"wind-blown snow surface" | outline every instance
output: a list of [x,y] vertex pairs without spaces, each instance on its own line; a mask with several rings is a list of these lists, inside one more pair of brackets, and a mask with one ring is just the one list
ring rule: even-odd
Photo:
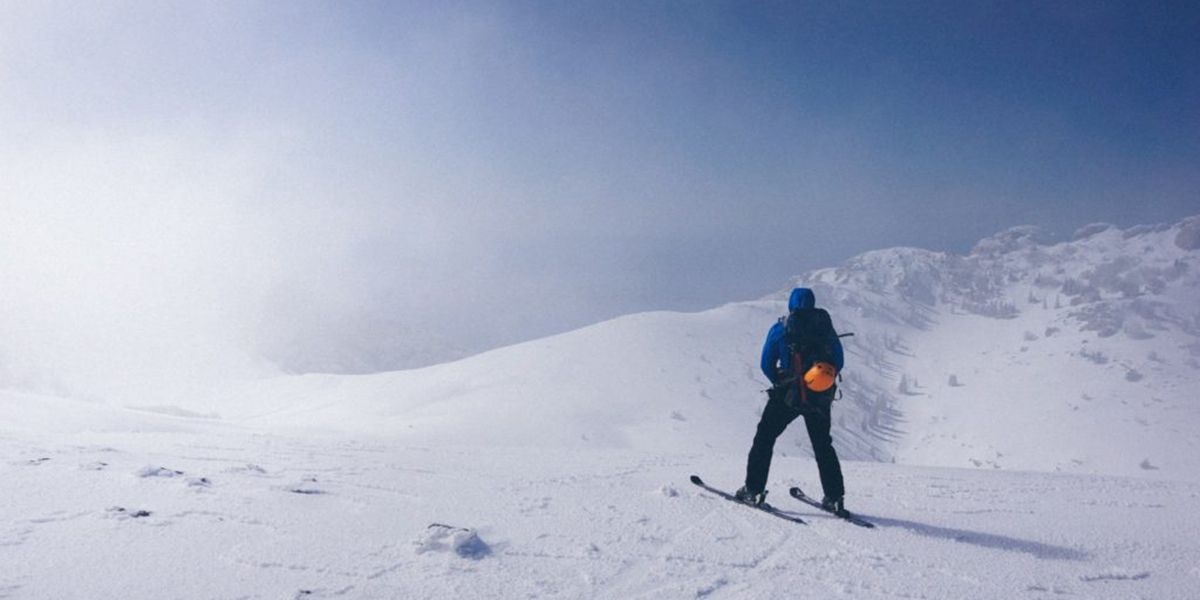
[[[875,530],[861,529],[815,512],[783,496],[786,483],[817,481],[811,459],[778,458],[774,467],[775,502],[809,520],[807,525],[792,524],[706,494],[686,482],[688,473],[700,471],[713,483],[731,485],[741,477],[741,458],[708,451],[665,453],[640,450],[422,445],[248,430],[224,423],[87,406],[66,399],[0,395],[0,475],[7,491],[0,495],[0,598],[748,598],[810,597],[901,598],[1192,598],[1200,585],[1199,484],[1102,476],[919,467],[863,462],[846,463],[855,508],[879,525]],[[472,530],[449,533],[431,522]]]
[[1086,229],[1073,241],[1051,244],[1026,227],[984,240],[969,257],[904,249],[877,251],[802,277],[850,337],[843,399],[835,407],[835,444],[845,460],[849,506],[880,524],[870,532],[821,515],[786,497],[786,486],[799,483],[817,495],[817,479],[802,426],[793,426],[776,446],[770,499],[810,520],[798,526],[709,496],[687,483],[692,472],[727,490],[738,486],[766,385],[757,366],[762,336],[784,309],[783,294],[694,314],[646,313],[428,368],[363,376],[306,375],[274,378],[180,407],[147,398],[138,409],[0,391],[0,598],[775,598],[781,597],[944,598],[1194,598],[1200,580],[1200,455],[1197,451],[1200,220],[1165,227]]

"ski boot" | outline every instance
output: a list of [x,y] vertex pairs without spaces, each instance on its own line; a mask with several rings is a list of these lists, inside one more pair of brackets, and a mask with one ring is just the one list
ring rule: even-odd
[[766,491],[754,492],[750,491],[746,486],[742,486],[734,494],[736,500],[748,504],[755,506],[760,506],[764,504],[767,493]]
[[833,498],[826,496],[821,502],[821,506],[823,510],[844,518],[851,514],[844,508],[844,498],[842,497]]

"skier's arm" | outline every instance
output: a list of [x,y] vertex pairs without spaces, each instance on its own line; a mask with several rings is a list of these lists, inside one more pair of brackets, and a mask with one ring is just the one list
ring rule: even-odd
[[780,341],[784,333],[784,327],[777,322],[768,332],[763,348],[760,367],[762,371],[769,381],[773,384],[777,383],[777,366],[780,359]]

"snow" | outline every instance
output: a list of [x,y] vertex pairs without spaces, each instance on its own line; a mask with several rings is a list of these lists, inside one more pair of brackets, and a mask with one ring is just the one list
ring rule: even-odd
[[1036,228],[1017,228],[985,240],[968,257],[903,248],[876,251],[795,279],[814,288],[841,331],[850,331],[844,398],[835,405],[835,442],[847,473],[847,507],[879,525],[870,531],[831,518],[787,497],[791,484],[820,493],[803,427],[792,427],[777,444],[768,500],[808,521],[800,526],[721,500],[687,482],[692,473],[730,492],[739,485],[766,384],[757,368],[762,335],[783,310],[787,291],[698,313],[645,312],[436,366],[365,375],[310,374],[272,377],[186,400],[148,397],[124,404],[0,390],[0,598],[831,598],[1193,598],[1200,587],[1200,406],[1196,401],[1200,351],[1199,272],[1192,221],[1126,230],[1099,225],[1057,244]]
[[439,523],[433,523],[428,526],[425,531],[414,543],[416,553],[439,552],[451,553],[462,558],[481,559],[491,554],[491,547],[480,539],[477,532],[471,529],[451,526]]
[[[1189,482],[1106,476],[909,466],[870,462],[845,463],[852,508],[878,524],[874,531],[853,527],[785,497],[788,484],[816,485],[815,467],[808,457],[778,457],[772,471],[772,502],[807,519],[808,525],[790,524],[709,495],[686,481],[694,471],[716,485],[733,487],[742,476],[743,455],[708,451],[666,453],[627,449],[504,447],[444,444],[429,446],[246,430],[203,421],[124,412],[130,431],[87,431],[37,436],[34,419],[7,420],[0,442],[0,474],[11,492],[0,496],[0,592],[6,598],[579,598],[741,598],[814,597],[1035,598],[1062,594],[1093,598],[1190,598],[1198,585],[1200,484]],[[186,475],[139,477],[147,465]],[[205,477],[212,485],[191,487],[188,477]]]

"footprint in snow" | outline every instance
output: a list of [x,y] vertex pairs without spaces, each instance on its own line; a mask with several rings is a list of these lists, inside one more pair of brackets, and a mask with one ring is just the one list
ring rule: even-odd
[[350,585],[341,589],[326,589],[322,588],[314,589],[299,589],[292,600],[306,600],[318,598],[337,597],[342,597],[354,589],[355,585]]
[[267,476],[268,474],[267,470],[257,464],[251,463],[247,463],[243,466],[230,468],[225,472],[234,473],[242,473],[257,476]]
[[320,495],[328,492],[313,485],[318,481],[315,477],[306,477],[299,483],[284,487],[285,490],[293,493],[305,495]]
[[118,519],[137,518],[144,518],[152,515],[152,511],[142,510],[133,510],[118,506],[113,506],[106,509],[106,511]]
[[703,598],[708,596],[727,585],[728,581],[723,577],[719,577],[710,583],[695,590],[694,594],[694,598]]
[[142,478],[159,477],[170,478],[180,476],[185,472],[162,467],[158,467],[147,465],[137,470],[134,474],[138,477]]
[[526,500],[527,504],[519,509],[520,513],[527,514],[537,511],[549,509],[551,498],[549,497],[542,497],[540,498],[527,498]]

